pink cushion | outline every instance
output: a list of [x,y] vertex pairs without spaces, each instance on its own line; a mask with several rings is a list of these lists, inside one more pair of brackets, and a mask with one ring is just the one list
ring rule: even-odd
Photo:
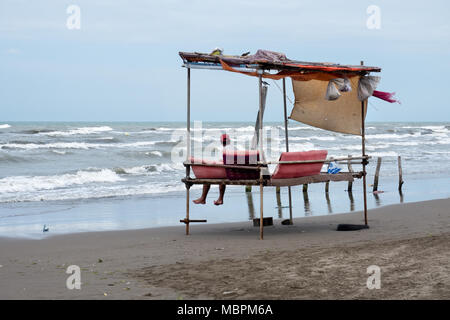
[[[309,164],[278,164],[272,176],[272,179],[278,179],[295,178],[314,175],[319,174],[322,167],[324,163],[313,163]],[[283,152],[280,157],[279,161],[294,161],[317,160],[325,160],[327,156],[327,150],[312,150],[314,151],[298,152]]]
[[[199,179],[225,179],[226,177],[226,173],[225,168],[219,167],[213,167],[197,165],[192,165],[191,167],[193,171],[196,178]],[[191,163],[206,164],[222,164],[221,160],[216,162],[214,161],[202,160],[191,157]]]

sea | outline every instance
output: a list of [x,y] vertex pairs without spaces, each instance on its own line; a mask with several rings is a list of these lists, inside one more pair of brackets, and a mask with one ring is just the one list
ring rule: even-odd
[[[134,229],[178,225],[185,214],[185,187],[181,180],[185,174],[186,125],[179,122],[0,122],[0,237],[23,237],[40,239],[52,235],[78,232]],[[368,184],[369,208],[392,204],[450,197],[450,122],[422,123],[418,122],[388,123],[366,123],[366,153],[372,157],[368,166]],[[329,194],[325,194],[323,184],[310,185],[306,199],[299,186],[293,188],[294,217],[342,213],[362,210],[361,180],[354,183],[353,193],[347,192],[347,182],[331,183]],[[254,122],[194,122],[191,136],[194,155],[209,159],[221,159],[220,134],[228,133],[236,150],[249,148],[254,134]],[[328,156],[337,158],[361,154],[361,137],[330,132],[291,121],[289,127],[289,151],[328,150]],[[211,203],[217,196],[217,187],[212,186],[207,205],[191,205],[191,218],[202,218],[214,223],[250,220],[259,215],[259,189],[247,194],[242,186],[228,186],[224,206],[216,207]],[[266,160],[277,160],[285,148],[284,123],[267,122],[265,126],[264,141]],[[280,220],[288,217],[286,187],[278,196],[272,188],[264,188],[266,214]],[[378,156],[382,158],[378,194],[372,194],[373,177]],[[398,192],[398,156],[401,157],[404,185],[401,193]],[[201,185],[191,188],[192,199],[201,194]],[[343,171],[347,171],[347,163],[337,163]],[[360,170],[361,166],[353,163],[353,170]]]

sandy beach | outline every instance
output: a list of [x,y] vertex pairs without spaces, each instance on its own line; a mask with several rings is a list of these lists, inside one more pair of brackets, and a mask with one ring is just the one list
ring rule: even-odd
[[[4,238],[0,239],[0,299],[450,299],[450,248],[450,199],[428,201],[388,206],[369,211],[370,230],[338,232],[335,227],[340,223],[362,223],[362,213],[358,212],[296,219],[293,226],[282,226],[280,220],[275,220],[274,226],[265,228],[265,241],[258,240],[258,228],[254,228],[249,221],[238,223],[194,225],[190,236],[184,236],[184,226],[135,230],[61,235],[38,240]],[[66,285],[68,265],[78,265],[81,269],[81,290],[67,290]],[[370,264],[381,267],[381,289],[368,290],[366,286],[367,268]]]

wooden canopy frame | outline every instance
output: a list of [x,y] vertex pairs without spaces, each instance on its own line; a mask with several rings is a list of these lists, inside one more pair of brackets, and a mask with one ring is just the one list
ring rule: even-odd
[[[182,180],[186,188],[186,218],[179,221],[186,224],[186,235],[190,235],[189,224],[193,222],[206,222],[206,220],[190,220],[190,187],[195,184],[254,185],[260,185],[260,237],[262,241],[264,232],[263,217],[263,188],[269,186],[288,187],[290,220],[292,225],[292,201],[291,186],[334,181],[352,181],[356,178],[363,178],[364,222],[368,226],[367,209],[366,178],[366,166],[370,157],[365,152],[365,102],[361,101],[361,137],[362,153],[360,157],[337,158],[326,160],[286,161],[259,161],[256,166],[251,166],[216,164],[195,164],[190,162],[191,156],[190,104],[191,98],[191,69],[206,69],[235,71],[258,76],[259,102],[259,141],[258,145],[260,154],[263,154],[263,140],[262,136],[263,124],[263,101],[262,78],[274,75],[268,72],[276,70],[281,77],[283,84],[283,97],[286,152],[289,152],[289,143],[285,77],[291,77],[297,74],[301,76],[316,73],[350,76],[355,75],[363,76],[371,72],[380,72],[381,68],[364,66],[362,60],[359,66],[324,63],[303,62],[290,60],[281,62],[259,61],[251,61],[244,57],[236,56],[218,56],[200,53],[195,53],[180,52],[179,54],[183,60],[183,65],[187,70],[187,109],[186,128],[187,132],[186,157],[184,164],[186,171],[186,176]],[[273,179],[264,175],[262,169],[271,164],[329,163],[333,161],[344,161],[360,160],[362,165],[362,172],[342,172],[335,174],[321,173],[317,175],[284,179]],[[192,165],[255,170],[259,171],[259,179],[230,180],[226,179],[199,179],[190,177],[190,169]],[[237,69],[228,70],[230,65]]]

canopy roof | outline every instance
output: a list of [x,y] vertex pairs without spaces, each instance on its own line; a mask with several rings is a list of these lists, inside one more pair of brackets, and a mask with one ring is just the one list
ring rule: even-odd
[[215,55],[195,52],[179,52],[180,57],[183,59],[185,65],[193,68],[224,69],[222,62],[231,67],[248,69],[271,70],[289,72],[289,74],[307,74],[313,72],[327,73],[336,74],[336,73],[345,74],[348,76],[355,75],[364,75],[370,72],[380,72],[381,68],[377,67],[356,65],[344,65],[326,62],[307,62],[287,59],[277,60],[272,60],[257,58],[253,56]]
[[[372,72],[380,72],[382,68],[362,65],[344,65],[326,62],[307,62],[288,59],[283,53],[264,50],[258,50],[253,56],[247,53],[240,56],[230,55],[223,55],[221,49],[217,48],[210,54],[194,52],[179,52],[185,67],[197,69],[214,69],[240,73],[246,75],[276,80],[291,77],[295,100],[290,118],[297,121],[326,130],[357,135],[362,135],[363,131],[362,122],[365,118],[367,110],[367,98],[372,95],[380,78],[368,75]],[[347,85],[337,88],[335,83],[339,80],[346,81]]]

